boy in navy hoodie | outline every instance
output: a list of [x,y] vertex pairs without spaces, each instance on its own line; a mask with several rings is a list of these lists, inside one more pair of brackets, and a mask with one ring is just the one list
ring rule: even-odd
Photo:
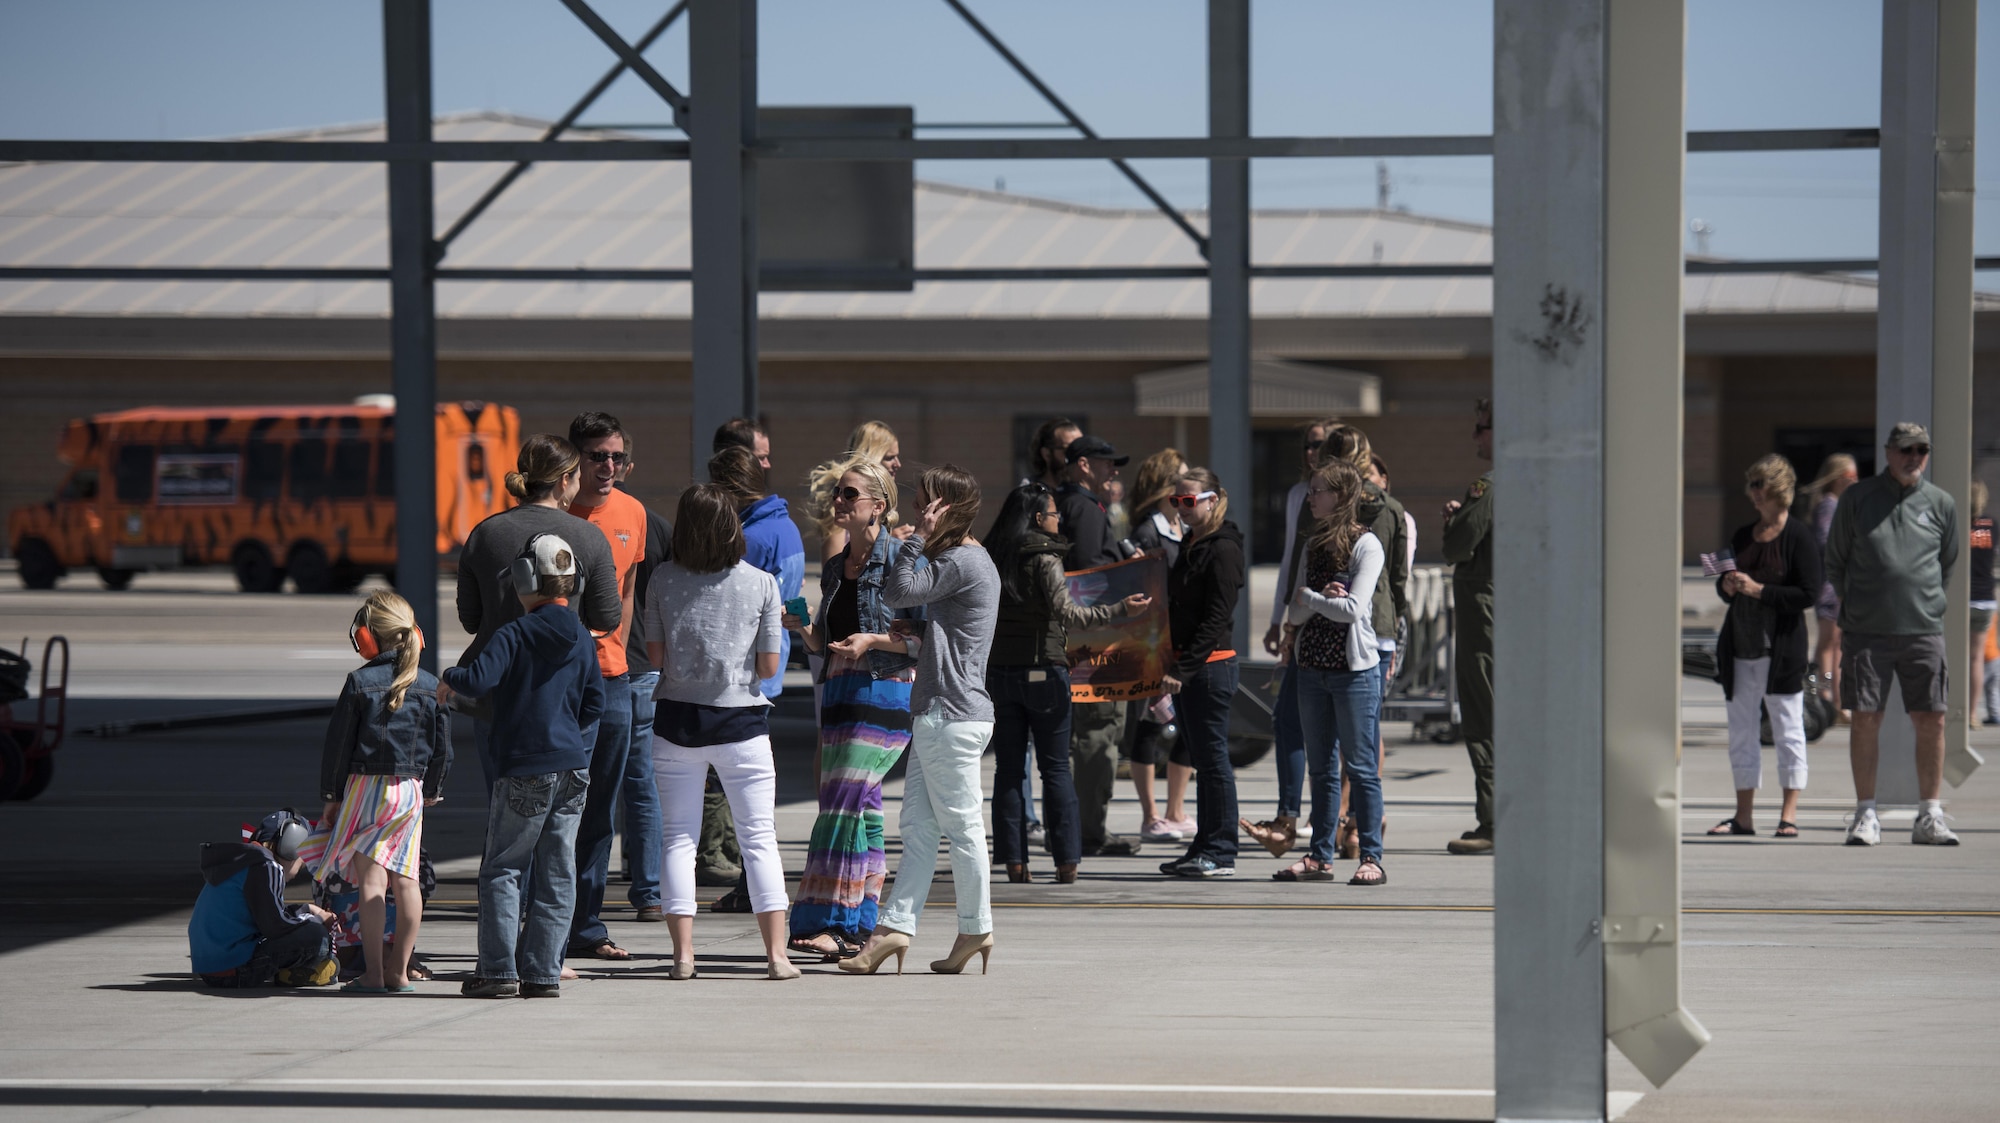
[[310,830],[305,820],[288,808],[270,814],[256,827],[245,825],[241,842],[202,844],[200,860],[204,883],[189,923],[190,956],[194,972],[208,985],[231,988],[324,985],[332,980],[338,967],[331,954],[328,926],[334,915],[312,904],[285,904],[285,885],[303,863],[296,853]]
[[439,697],[446,702],[453,693],[490,699],[493,717],[489,750],[493,765],[486,846],[479,879],[478,971],[461,989],[471,997],[558,997],[562,955],[575,907],[574,843],[589,785],[588,764],[606,699],[593,638],[566,601],[581,592],[576,558],[567,540],[546,532],[530,540],[509,573],[525,614],[499,628],[477,658],[467,665],[444,670]]

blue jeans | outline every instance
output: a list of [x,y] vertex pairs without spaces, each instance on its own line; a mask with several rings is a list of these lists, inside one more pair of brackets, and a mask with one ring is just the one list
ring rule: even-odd
[[1298,670],[1299,711],[1307,737],[1308,761],[1313,786],[1311,858],[1326,864],[1335,858],[1336,826],[1343,767],[1352,783],[1350,814],[1357,824],[1361,859],[1379,862],[1382,856],[1381,837],[1382,796],[1376,761],[1383,672],[1371,667],[1360,671],[1335,671],[1304,667]]
[[1192,765],[1196,771],[1197,831],[1186,852],[1188,858],[1207,858],[1224,867],[1234,867],[1238,849],[1238,814],[1236,785],[1229,749],[1230,704],[1239,683],[1238,663],[1234,657],[1206,664],[1187,679],[1175,701],[1181,717],[1181,735],[1188,748]]
[[1029,862],[1028,825],[1032,820],[1032,801],[1027,794],[1027,759],[1031,739],[1043,786],[1043,799],[1049,818],[1046,846],[1058,865],[1079,863],[1082,848],[1077,795],[1070,771],[1070,685],[1067,667],[988,667],[987,683],[995,711],[992,739],[996,760],[993,803],[994,861],[1004,865]]
[[631,724],[633,713],[629,696],[629,676],[604,677],[605,701],[589,765],[589,792],[576,833],[576,903],[569,941],[572,948],[587,948],[610,938],[600,916],[608,880],[614,810],[619,802],[631,747]]
[[1302,791],[1305,774],[1305,737],[1298,709],[1296,665],[1288,662],[1282,672],[1273,721],[1278,790],[1276,816],[1297,818],[1301,810]]
[[489,979],[523,979],[530,982],[555,983],[559,980],[563,949],[575,904],[574,841],[590,783],[587,769],[499,779],[490,788],[486,849],[479,876],[478,977]]
[[628,675],[632,718],[629,754],[623,779],[622,800],[623,824],[621,830],[629,880],[628,902],[636,909],[661,905],[662,815],[652,758],[652,730],[656,705],[653,695],[659,679],[658,670]]

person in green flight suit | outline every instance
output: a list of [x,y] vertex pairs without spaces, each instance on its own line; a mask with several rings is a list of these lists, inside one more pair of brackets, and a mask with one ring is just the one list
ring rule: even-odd
[[[1490,469],[1471,484],[1464,498],[1445,504],[1442,555],[1453,567],[1455,670],[1461,726],[1475,780],[1476,827],[1446,845],[1453,854],[1491,854],[1493,847],[1493,723],[1494,719],[1493,656],[1493,618],[1492,473]],[[1490,464],[1493,458],[1491,403],[1483,398],[1475,406],[1474,442],[1478,456]]]

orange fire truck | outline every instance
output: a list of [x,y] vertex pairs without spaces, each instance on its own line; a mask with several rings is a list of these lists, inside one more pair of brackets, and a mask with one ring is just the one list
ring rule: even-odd
[[[301,594],[353,589],[369,572],[393,573],[395,565],[394,406],[386,397],[368,397],[348,406],[132,409],[70,421],[60,442],[59,458],[71,468],[52,501],[15,509],[8,518],[8,536],[24,586],[46,590],[71,568],[94,567],[107,588],[125,589],[138,571],[229,564],[244,592],[278,592],[288,576]],[[438,553],[450,559],[479,520],[513,505],[501,481],[518,455],[519,415],[510,407],[470,401],[443,404],[436,409]]]

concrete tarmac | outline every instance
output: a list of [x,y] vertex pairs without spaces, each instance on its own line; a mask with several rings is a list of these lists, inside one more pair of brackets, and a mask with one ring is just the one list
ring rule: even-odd
[[[407,996],[205,991],[187,975],[185,921],[196,889],[195,847],[278,805],[312,806],[322,723],[309,720],[92,738],[76,732],[103,722],[329,702],[353,661],[344,636],[352,599],[236,595],[214,574],[148,576],[118,595],[79,579],[52,593],[26,593],[0,572],[0,643],[65,631],[75,645],[73,729],[46,795],[0,807],[0,1110],[10,1120],[330,1118],[482,1118],[541,1112],[728,1118],[1250,1120],[1492,1117],[1491,861],[1447,856],[1441,844],[1470,825],[1470,784],[1462,747],[1409,742],[1407,726],[1389,728],[1387,887],[1272,883],[1279,860],[1246,851],[1233,881],[1167,881],[1154,870],[1174,849],[1150,844],[1141,857],[1086,859],[1078,884],[1059,886],[1044,855],[1034,884],[993,886],[997,946],[990,975],[931,975],[953,932],[950,874],[943,860],[905,975],[855,978],[814,962],[797,983],[767,982],[751,918],[703,913],[696,921],[700,978],[671,983],[665,926],[637,924],[616,880],[607,919],[634,961],[591,967],[554,1002],[462,1000],[455,980],[473,964],[475,883],[484,807],[468,743],[425,837],[442,875],[419,944],[442,978]],[[1606,1055],[1614,1112],[1627,1120],[1989,1120],[2000,1093],[1992,1052],[2000,1017],[2000,781],[1990,767],[1947,796],[1964,846],[1943,850],[1908,845],[1908,816],[1892,814],[1881,848],[1840,846],[1851,793],[1842,728],[1815,745],[1799,840],[1772,839],[1777,792],[1766,788],[1753,839],[1708,839],[1702,832],[1733,809],[1718,691],[1686,681],[1684,996],[1716,1040],[1663,1089],[1654,1089],[1613,1050]],[[812,821],[809,710],[794,699],[776,721],[785,866],[796,879]],[[1268,757],[1239,774],[1243,814],[1268,816],[1276,782]],[[1121,781],[1113,827],[1137,830],[1137,800]],[[900,777],[886,791],[894,867]]]

